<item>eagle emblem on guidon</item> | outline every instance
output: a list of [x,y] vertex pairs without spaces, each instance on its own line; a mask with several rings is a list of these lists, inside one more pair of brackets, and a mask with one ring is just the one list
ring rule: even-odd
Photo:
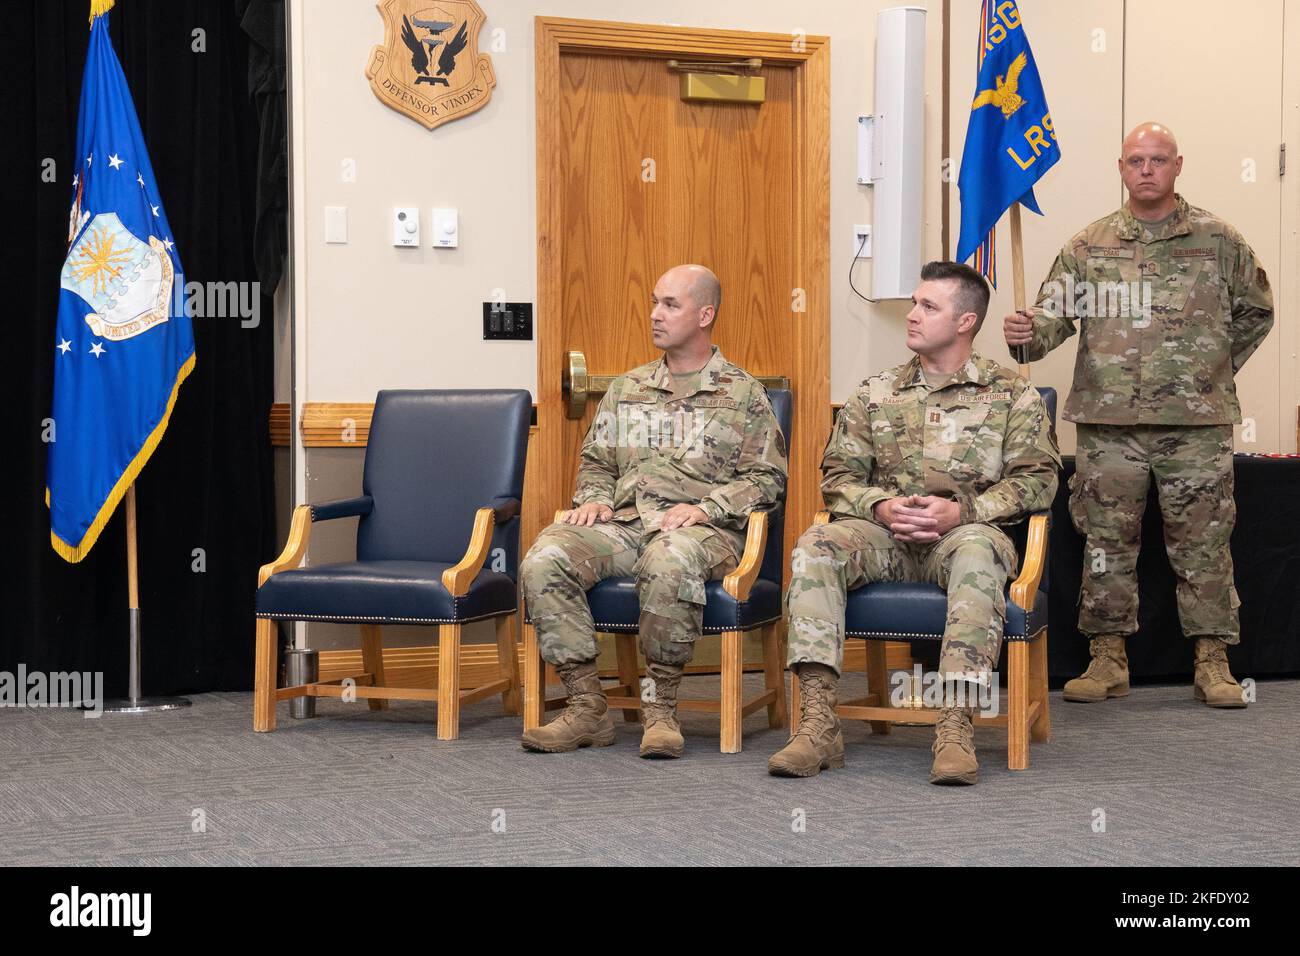
[[151,235],[144,242],[126,228],[115,213],[101,213],[91,220],[71,248],[61,273],[61,286],[84,300],[93,310],[84,317],[96,337],[116,341],[128,339],[168,320],[174,273],[173,263],[163,242]]
[[385,23],[384,45],[374,47],[365,71],[373,91],[383,103],[431,128],[472,113],[487,104],[496,81],[490,57],[478,51],[478,34],[486,16],[474,0],[384,0],[376,5]]

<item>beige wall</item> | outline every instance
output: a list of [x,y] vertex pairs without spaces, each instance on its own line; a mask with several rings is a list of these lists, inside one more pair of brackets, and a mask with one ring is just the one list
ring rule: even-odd
[[[832,399],[841,400],[872,368],[884,329],[897,332],[899,309],[855,302],[846,282],[853,222],[870,222],[870,189],[856,184],[856,116],[871,110],[875,13],[892,4],[881,0],[829,0],[800,6],[777,0],[658,0],[652,5],[626,0],[482,0],[488,18],[479,45],[491,56],[498,81],[489,106],[431,132],[380,104],[363,73],[371,48],[382,40],[382,20],[369,0],[297,0],[292,11],[302,53],[293,81],[306,91],[295,125],[301,149],[293,164],[303,197],[296,221],[303,234],[298,333],[305,338],[305,365],[298,368],[300,396],[305,401],[365,401],[382,387],[536,387],[535,344],[481,341],[481,303],[501,287],[509,300],[535,301],[535,188],[534,15],[548,15],[782,32],[798,30],[831,36],[832,337],[843,345],[832,352]],[[393,205],[419,205],[425,214],[422,238],[427,242],[428,208],[445,205],[460,209],[461,247],[454,250],[393,248],[389,220]],[[349,207],[349,243],[324,244],[323,209],[331,204]],[[938,89],[938,17],[932,16],[932,76]],[[927,195],[937,231],[938,174]],[[355,159],[356,182],[342,182],[341,163]],[[500,29],[507,49],[491,53],[493,31]],[[869,287],[870,263],[862,263],[857,285]],[[938,168],[937,145],[930,160]]]

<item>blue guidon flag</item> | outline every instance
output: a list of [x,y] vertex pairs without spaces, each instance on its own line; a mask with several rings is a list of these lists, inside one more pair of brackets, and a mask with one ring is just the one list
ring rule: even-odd
[[1039,74],[1014,0],[983,0],[977,62],[977,78],[958,181],[961,205],[961,224],[956,259],[962,263],[975,254],[975,266],[996,287],[996,222],[1015,201],[1041,216],[1032,186],[1060,159],[1060,152]]
[[161,440],[181,384],[195,364],[193,331],[184,307],[182,267],[163,208],[129,89],[109,38],[107,12],[114,0],[92,0],[89,47],[82,84],[67,256],[62,270],[54,355],[53,438],[48,447],[46,500],[50,511],[52,546],[67,561],[78,562],[89,552],[118,504]]

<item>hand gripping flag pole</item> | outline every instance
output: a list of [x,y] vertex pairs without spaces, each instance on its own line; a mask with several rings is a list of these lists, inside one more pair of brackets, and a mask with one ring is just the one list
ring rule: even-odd
[[128,698],[104,703],[104,711],[139,713],[189,706],[187,698],[147,698],[141,694],[141,642],[135,480],[164,435],[180,386],[195,365],[194,338],[183,295],[183,273],[126,80],[110,42],[107,15],[115,0],[91,0],[89,44],[79,107],[76,168],[69,221],[68,254],[61,273],[52,417],[59,431],[49,447],[46,500],[50,511],[52,548],[67,561],[78,562],[88,554],[120,502],[125,498],[130,649]]
[[[1009,212],[1011,229],[1013,292],[1014,309],[1018,314],[1026,308],[1022,234],[1021,230],[1020,203],[1017,201],[1011,205]],[[1028,381],[1030,377],[1030,369],[1028,355],[1028,348],[1025,344],[1014,347],[1014,356],[1017,361],[1019,374]]]

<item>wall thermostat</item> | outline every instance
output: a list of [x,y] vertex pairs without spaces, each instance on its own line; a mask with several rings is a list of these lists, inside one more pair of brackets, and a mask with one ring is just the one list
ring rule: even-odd
[[393,213],[393,245],[400,247],[418,247],[420,243],[419,234],[419,207],[395,207]]
[[458,225],[458,211],[453,208],[434,208],[432,211],[433,247],[452,248],[459,246]]

